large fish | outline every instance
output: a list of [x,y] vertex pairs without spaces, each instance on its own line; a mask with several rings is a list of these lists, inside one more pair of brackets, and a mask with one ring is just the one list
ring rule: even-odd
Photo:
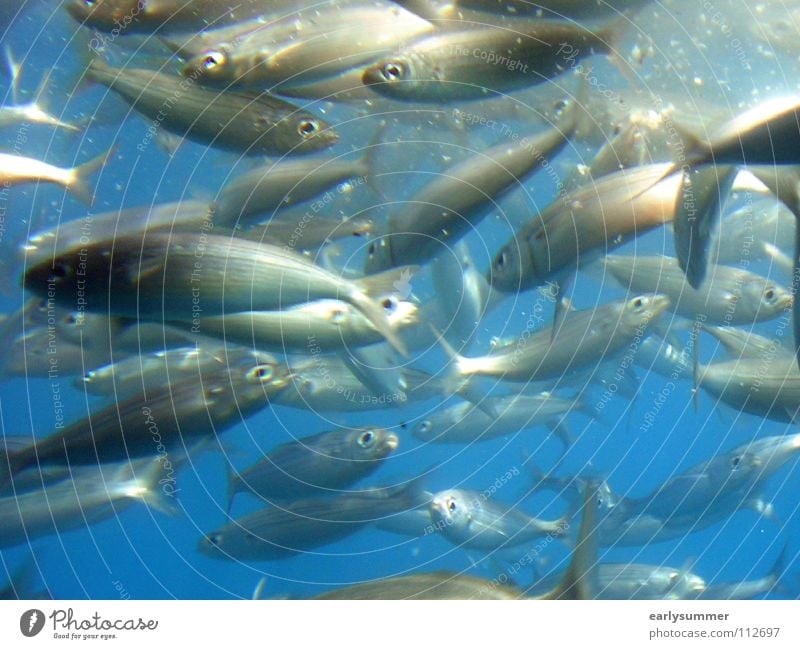
[[[156,71],[134,68],[114,69],[96,57],[90,62],[86,72],[88,79],[103,85],[119,95],[135,110],[153,122],[151,128],[160,128],[206,145],[249,155],[269,155],[302,154],[327,148],[338,142],[338,135],[332,127],[316,116],[294,105],[265,93],[224,92],[200,86],[189,79],[182,79]],[[140,147],[146,146],[144,139]]]
[[360,280],[350,280],[325,270],[308,258],[285,248],[231,236],[216,235],[203,229],[194,232],[168,233],[157,232],[116,238],[72,250],[31,268],[25,275],[25,287],[62,304],[78,304],[89,310],[159,322],[180,322],[202,335],[202,317],[241,312],[275,310],[317,299],[336,298],[351,304],[398,350],[404,353],[404,348],[381,303],[370,295],[393,291],[397,280],[410,277],[410,270],[405,268]]

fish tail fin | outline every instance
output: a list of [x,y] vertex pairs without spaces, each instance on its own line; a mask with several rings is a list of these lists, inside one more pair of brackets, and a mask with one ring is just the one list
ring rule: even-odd
[[169,473],[173,468],[171,464],[167,465],[167,459],[160,456],[149,459],[143,466],[139,465],[139,473],[136,475],[137,463],[127,464],[120,470],[128,475],[128,495],[132,498],[139,500],[150,508],[171,517],[177,517],[182,514],[182,510],[178,504],[176,494],[179,490],[173,486],[174,479],[169,477]]
[[229,515],[231,510],[234,499],[239,490],[238,486],[239,484],[238,474],[234,468],[230,463],[226,463],[227,489],[227,501],[226,514]]
[[254,589],[251,600],[259,600],[263,599],[264,593],[265,588],[267,583],[267,576],[262,576],[257,583]]
[[94,201],[94,190],[92,186],[91,179],[94,174],[105,166],[113,155],[116,149],[112,146],[109,150],[89,161],[77,167],[72,170],[72,179],[68,187],[69,191],[76,197],[87,205],[91,206]]
[[772,590],[787,596],[797,597],[796,593],[793,593],[786,583],[786,578],[791,568],[797,557],[796,553],[791,552],[788,540],[784,545],[780,553],[768,574],[768,576],[774,583]]
[[597,503],[599,484],[593,481],[588,483],[584,489],[582,507],[583,513],[580,530],[570,564],[560,584],[554,589],[541,597],[541,599],[554,600],[566,599],[571,600],[593,599],[599,590],[597,576],[599,544],[598,510]]
[[469,369],[470,359],[458,353],[435,326],[429,322],[429,326],[433,332],[439,344],[452,363],[452,367],[445,376],[446,393],[451,394],[456,394],[472,404],[494,420],[498,415],[494,402],[485,393],[469,379],[474,373]]
[[15,104],[19,102],[19,81],[21,74],[21,66],[15,59],[12,53],[10,46],[7,44],[4,49],[5,60],[8,70],[11,83],[12,94],[12,98]]

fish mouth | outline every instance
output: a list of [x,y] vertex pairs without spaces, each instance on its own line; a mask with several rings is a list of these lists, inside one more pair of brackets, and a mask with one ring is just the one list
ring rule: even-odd
[[385,445],[388,449],[392,451],[396,450],[399,446],[399,437],[393,433],[389,433],[386,438]]

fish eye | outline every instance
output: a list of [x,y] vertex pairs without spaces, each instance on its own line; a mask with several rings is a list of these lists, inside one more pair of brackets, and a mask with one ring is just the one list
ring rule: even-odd
[[271,381],[274,375],[274,369],[271,365],[265,364],[261,364],[251,369],[248,373],[247,378],[258,382],[265,383]]
[[447,508],[449,512],[454,513],[457,509],[457,504],[454,498],[449,498],[447,502]]
[[404,66],[397,62],[387,62],[381,69],[381,75],[385,81],[390,82],[399,80],[404,76],[405,72]]
[[644,304],[644,299],[640,297],[638,298],[634,298],[631,303],[634,308],[638,310],[639,309],[643,308]]
[[764,298],[765,298],[767,302],[772,302],[775,300],[776,294],[774,288],[769,288],[765,290],[764,294]]
[[373,444],[375,440],[376,436],[373,430],[369,430],[363,432],[358,439],[358,444],[363,448],[370,448]]
[[731,460],[731,464],[733,469],[739,468],[738,467],[741,461],[741,457],[739,456],[734,456]]
[[381,305],[386,312],[393,313],[396,309],[398,305],[397,300],[391,297],[386,297],[381,301]]
[[215,547],[219,547],[221,543],[222,539],[220,534],[211,534],[207,536],[207,539],[210,544]]
[[432,427],[430,420],[424,420],[418,424],[418,431],[422,433],[426,433],[430,431]]
[[344,310],[339,308],[331,310],[331,319],[330,317],[331,322],[335,324],[339,324],[343,322],[346,318],[346,314]]
[[223,65],[224,65],[226,58],[223,52],[217,51],[213,51],[206,54],[202,59],[199,67],[206,71],[210,71]]
[[312,119],[304,119],[299,122],[297,130],[298,134],[304,138],[308,138],[314,135],[319,129],[319,121]]
[[678,572],[673,571],[669,574],[668,579],[670,586],[672,586],[676,585],[679,579],[680,575]]
[[71,275],[71,268],[69,264],[65,262],[57,262],[53,264],[50,275],[51,281],[55,281],[61,279],[63,279]]
[[498,269],[504,269],[508,263],[509,259],[508,258],[508,254],[505,250],[497,257],[496,265]]

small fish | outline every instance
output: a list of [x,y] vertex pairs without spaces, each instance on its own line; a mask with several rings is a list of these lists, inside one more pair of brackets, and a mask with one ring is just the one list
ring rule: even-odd
[[89,161],[73,168],[62,168],[54,166],[37,159],[4,153],[0,153],[0,182],[7,187],[15,185],[35,183],[52,183],[62,186],[79,200],[90,206],[94,200],[94,191],[90,183],[91,177],[106,164],[112,153],[113,149]]
[[[338,141],[338,135],[332,127],[316,116],[289,103],[265,93],[224,92],[200,86],[157,71],[133,68],[115,69],[96,57],[89,63],[86,73],[87,79],[101,84],[121,96],[135,110],[167,131],[203,144],[247,155],[293,155],[314,152],[330,147]],[[183,83],[187,87],[179,94],[175,91]]]
[[415,507],[419,503],[418,486],[414,481],[401,486],[371,489],[362,491],[344,493],[332,498],[306,498],[265,508],[238,519],[207,535],[200,541],[198,549],[203,554],[212,558],[239,561],[267,561],[284,559],[303,552],[307,552],[348,537],[378,520]]
[[746,325],[771,320],[791,310],[793,302],[791,293],[776,282],[746,270],[725,266],[713,266],[703,283],[696,290],[690,286],[676,259],[662,256],[641,256],[629,257],[609,255],[604,258],[605,267],[626,290],[638,293],[652,291],[666,294],[670,299],[669,310],[689,319],[695,319],[700,315],[710,324]]
[[459,548],[494,551],[526,544],[543,537],[561,538],[568,534],[570,515],[555,521],[542,520],[532,517],[518,509],[488,499],[483,493],[457,489],[434,493],[429,506],[432,526],[442,535]]
[[479,21],[463,22],[457,31],[441,31],[419,39],[366,68],[362,77],[363,83],[385,97],[401,101],[447,104],[459,101],[483,99],[540,84],[561,74],[591,55],[613,52],[630,23],[627,17],[591,31],[571,21],[510,19],[500,27],[487,26]]
[[[414,269],[402,268],[379,275],[352,281],[328,271],[292,250],[233,236],[213,234],[202,228],[198,231],[176,233],[148,232],[143,236],[122,236],[76,248],[34,266],[25,275],[24,284],[26,288],[64,304],[77,304],[79,297],[86,311],[94,311],[158,322],[180,323],[201,333],[201,319],[226,313],[274,310],[325,298],[341,299],[354,307],[403,355],[405,349],[382,304],[370,295],[395,291],[394,286],[400,279],[408,279]],[[140,300],[139,295],[147,295],[154,299]]]
[[277,446],[267,453],[264,459],[243,471],[232,474],[229,480],[229,502],[239,492],[249,492],[266,499],[289,499],[314,495],[318,496],[344,489],[375,472],[383,463],[386,458],[398,448],[399,438],[395,434],[380,428],[359,428],[355,429],[342,429],[321,433]]

